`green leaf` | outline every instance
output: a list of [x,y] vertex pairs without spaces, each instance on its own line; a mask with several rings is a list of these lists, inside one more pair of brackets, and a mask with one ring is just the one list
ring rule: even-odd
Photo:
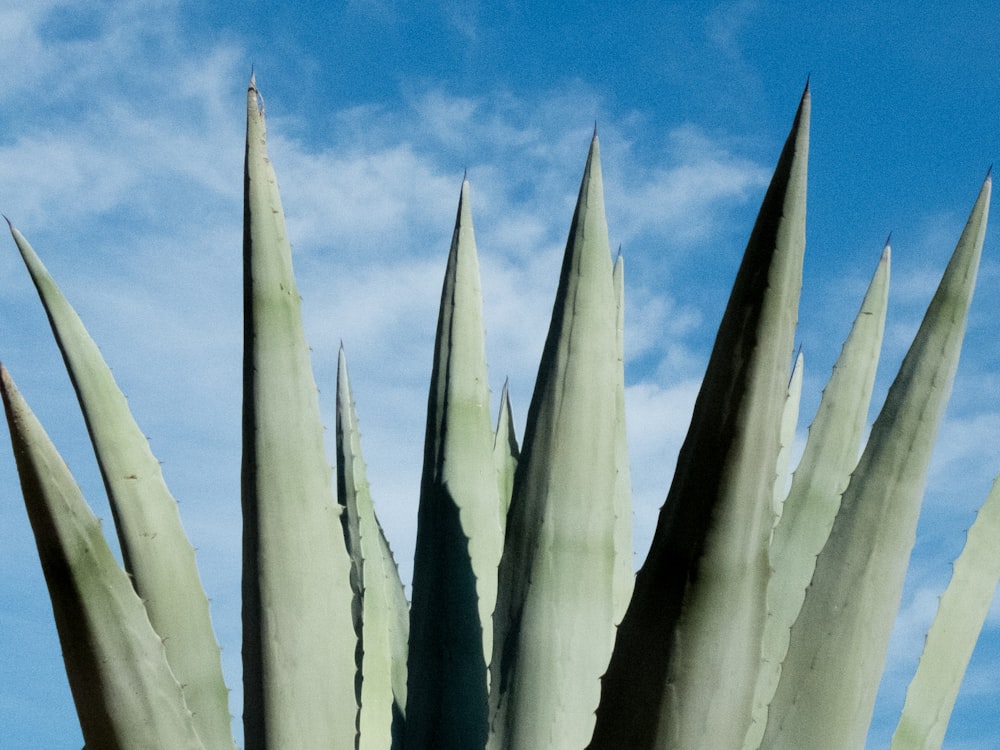
[[606,666],[614,635],[614,579],[618,515],[616,511],[619,365],[616,326],[616,301],[606,223],[598,139],[594,134],[567,243],[554,308],[531,403],[508,517],[494,626],[496,635],[492,666],[490,749],[582,748],[590,735],[600,691],[599,678]]
[[349,544],[358,583],[355,597],[358,613],[359,693],[358,750],[379,750],[402,748],[406,699],[406,669],[409,611],[402,582],[386,538],[376,516],[361,449],[358,421],[350,387],[345,353],[342,346],[339,354],[337,388],[337,435],[338,497],[345,510],[342,518],[350,519]]
[[487,659],[493,648],[492,615],[496,600],[497,572],[502,546],[499,488],[494,460],[494,436],[490,413],[479,270],[469,199],[469,184],[464,179],[442,292],[430,389],[414,563],[408,669],[407,750],[482,747],[487,734]]
[[616,309],[617,368],[616,375],[616,424],[615,465],[616,479],[614,501],[615,523],[614,622],[619,624],[627,608],[633,590],[634,578],[632,533],[633,527],[630,471],[626,429],[624,364],[625,356],[624,337],[625,307],[624,260],[620,250],[613,268],[613,282],[615,291]]
[[979,262],[987,217],[991,182],[986,180],[942,279],[869,436],[868,442],[843,497],[830,536],[820,555],[800,614],[794,625],[777,690],[770,706],[763,748],[861,747],[864,743],[913,544],[931,451],[953,382]]
[[917,670],[910,684],[900,719],[892,739],[891,750],[938,750],[942,745],[950,716],[965,672],[994,597],[1000,574],[1000,479],[998,477],[968,532],[966,544],[961,554],[954,564],[952,578],[939,603],[938,611],[927,637]]
[[804,356],[801,349],[796,357],[789,382],[780,430],[780,447],[776,465],[774,489],[772,499],[772,507],[775,526],[781,516],[787,493],[787,482],[798,419],[804,375]]
[[636,579],[634,595],[617,634],[613,657],[602,683],[602,695],[591,749],[739,748],[750,721],[766,609],[767,547],[773,523],[772,505],[782,417],[788,389],[788,363],[792,355],[804,246],[806,182],[810,102],[807,88],[762,205],[719,330],[670,490],[659,518],[650,552]]
[[227,690],[222,675],[220,651],[212,628],[208,602],[197,570],[194,551],[182,527],[177,505],[167,487],[160,467],[101,354],[80,319],[26,239],[12,226],[12,235],[39,294],[80,404],[108,495],[125,566],[157,632],[163,639],[171,668],[182,686],[199,733],[210,748],[234,748]]
[[86,746],[108,750],[133,750],[137,748],[176,748],[180,750],[209,750],[199,739],[181,689],[168,664],[163,643],[149,621],[148,615],[127,574],[119,567],[101,531],[100,522],[90,511],[69,471],[5,370],[0,366],[0,385],[24,498],[49,591],[66,669]]
[[508,382],[505,380],[500,399],[500,406],[494,440],[494,458],[498,479],[501,530],[505,530],[507,513],[509,508],[515,475],[520,453],[515,431],[509,395]]
[[769,703],[776,689],[792,626],[800,610],[815,569],[816,558],[826,542],[857,459],[865,427],[883,336],[888,298],[890,251],[886,245],[855,320],[827,383],[773,536],[770,551],[772,574],[768,584],[768,615],[762,644],[762,666],[756,692],[753,724],[745,742],[744,748],[757,748],[763,735]]
[[244,390],[242,491],[244,531],[243,605],[244,722],[247,749],[276,748],[354,750],[357,707],[354,688],[356,639],[351,618],[350,566],[325,450],[316,389],[301,321],[300,300],[292,272],[291,252],[274,172],[267,157],[264,119],[255,84],[251,79],[247,101],[244,240]]

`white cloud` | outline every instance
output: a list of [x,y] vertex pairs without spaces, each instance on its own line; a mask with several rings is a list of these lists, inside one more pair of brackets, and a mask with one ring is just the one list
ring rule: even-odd
[[713,8],[706,17],[705,26],[706,35],[710,43],[723,54],[733,60],[742,60],[742,47],[739,38],[744,31],[751,16],[757,11],[759,3],[754,0],[737,0],[722,3]]
[[700,379],[681,381],[666,388],[650,382],[642,382],[626,387],[626,405],[627,433],[633,494],[633,511],[635,515],[634,538],[637,566],[645,558],[660,509],[669,489],[678,452],[688,429],[695,399],[700,387]]
[[698,128],[688,124],[669,131],[667,146],[657,162],[668,166],[645,167],[630,159],[615,172],[608,186],[609,202],[621,225],[617,231],[628,246],[634,238],[650,232],[669,240],[668,248],[673,251],[699,241],[709,240],[719,233],[727,217],[725,212],[761,194],[770,177],[770,169],[730,153],[725,145],[710,137]]

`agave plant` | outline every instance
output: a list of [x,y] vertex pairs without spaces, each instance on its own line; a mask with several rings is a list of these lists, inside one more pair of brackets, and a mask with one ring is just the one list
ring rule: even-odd
[[[591,142],[522,442],[517,441],[506,390],[495,427],[490,413],[478,262],[468,181],[464,180],[444,279],[429,394],[411,602],[407,598],[370,493],[344,351],[340,352],[336,401],[336,470],[329,468],[276,177],[267,156],[263,110],[252,78],[247,99],[244,236],[243,571],[243,730],[246,748],[662,749],[854,748],[863,747],[914,538],[930,454],[952,383],[983,242],[991,185],[987,177],[933,299],[866,442],[863,437],[885,322],[890,256],[887,244],[823,395],[797,468],[786,482],[802,384],[802,356],[792,362],[804,249],[810,96],[807,86],[751,235],[719,331],[648,556],[633,577],[629,470],[624,421],[624,265],[609,252],[598,135]],[[120,567],[73,479],[4,369],[2,391],[22,488],[49,589],[70,683],[87,748],[234,748],[219,655],[192,552],[158,465],[93,341],[25,238],[11,232],[40,295],[80,402],[108,494],[124,562]],[[940,747],[957,690],[1000,575],[1000,485],[995,485],[971,530],[930,634],[893,741],[893,749]]]

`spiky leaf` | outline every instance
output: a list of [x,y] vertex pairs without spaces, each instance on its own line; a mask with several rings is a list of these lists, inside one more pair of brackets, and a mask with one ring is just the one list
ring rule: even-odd
[[171,668],[182,686],[200,735],[210,747],[234,748],[227,692],[222,673],[220,650],[212,629],[208,602],[197,570],[194,551],[182,527],[177,505],[164,482],[161,468],[93,339],[27,240],[12,226],[12,235],[39,294],[74,387],[105,484],[125,565],[136,591],[144,601],[151,623],[163,639]]
[[604,750],[660,748],[739,748],[750,721],[753,691],[759,664],[759,644],[766,612],[767,546],[772,526],[772,503],[781,419],[788,387],[788,363],[792,354],[804,247],[805,203],[810,101],[807,88],[762,205],[719,330],[670,491],[661,511],[650,552],[638,575],[632,600],[619,628],[613,656],[605,679],[591,748]]
[[505,380],[502,390],[496,430],[494,440],[494,458],[498,480],[501,531],[505,530],[507,514],[513,488],[513,484],[520,453],[513,422],[512,408],[510,402],[508,382]]
[[407,742],[408,750],[479,747],[485,742],[487,727],[487,660],[493,648],[492,614],[496,599],[496,572],[501,553],[500,498],[493,453],[494,437],[490,415],[479,270],[467,183],[464,179],[442,293],[430,388],[414,564],[408,669]]
[[555,304],[531,403],[509,512],[500,576],[492,670],[490,749],[580,748],[590,735],[599,694],[599,677],[607,663],[613,637],[617,475],[615,458],[618,438],[616,302],[606,224],[598,139],[594,134],[566,247]]
[[360,625],[356,623],[360,661],[358,666],[359,688],[358,750],[384,750],[402,747],[406,698],[406,667],[409,613],[402,582],[386,538],[376,516],[362,454],[357,416],[351,391],[344,351],[341,346],[338,362],[337,397],[337,441],[338,499],[346,509],[342,518],[349,519],[352,557],[358,585],[355,595]]
[[968,532],[966,544],[961,554],[954,564],[952,578],[939,603],[938,611],[927,637],[917,670],[910,684],[900,719],[892,739],[891,750],[937,750],[941,747],[962,680],[995,594],[1000,573],[1000,479],[998,477]]
[[864,451],[845,492],[829,538],[820,556],[799,617],[795,622],[777,690],[771,704],[762,747],[776,750],[809,747],[861,747],[864,743],[911,552],[932,448],[954,378],[980,257],[988,211],[990,180],[986,179],[954,253],[871,432]]
[[244,724],[247,750],[294,748],[298,750],[354,750],[357,706],[354,685],[356,639],[351,618],[350,562],[340,525],[340,507],[335,501],[331,470],[326,458],[316,390],[301,321],[300,301],[292,271],[291,254],[275,176],[266,152],[264,116],[253,79],[247,97],[244,236],[244,377],[242,489],[244,534],[243,603]]
[[787,492],[787,482],[799,413],[804,375],[804,356],[801,349],[796,357],[789,382],[785,405],[783,411],[780,432],[780,447],[776,467],[772,506],[775,525],[781,516]]
[[745,744],[746,748],[758,748],[766,723],[767,707],[776,689],[792,626],[799,612],[815,568],[815,562],[829,535],[844,491],[855,466],[865,427],[883,337],[888,298],[890,248],[886,245],[848,337],[825,388],[772,540],[770,555],[773,572],[768,584],[768,615],[763,641],[761,671],[757,686],[753,722]]
[[23,493],[49,592],[68,676],[84,739],[89,747],[116,750],[171,747],[180,750],[209,750],[198,737],[181,689],[167,662],[163,643],[151,625],[142,601],[134,590],[127,574],[119,567],[101,531],[100,523],[89,509],[69,471],[4,368],[0,367],[0,385]]

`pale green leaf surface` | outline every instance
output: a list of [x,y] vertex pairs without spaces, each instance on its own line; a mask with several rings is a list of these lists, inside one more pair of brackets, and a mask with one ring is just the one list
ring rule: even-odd
[[500,399],[500,405],[494,439],[494,459],[497,473],[500,508],[499,518],[502,532],[505,530],[507,514],[513,489],[513,484],[520,453],[515,431],[507,381],[505,380]]
[[591,734],[600,688],[599,678],[608,663],[614,631],[616,445],[618,440],[616,303],[605,215],[599,145],[594,134],[569,235],[551,322],[531,401],[507,524],[496,615],[492,676],[490,740],[490,750],[582,748]]
[[467,183],[464,179],[442,292],[430,387],[414,564],[408,665],[407,750],[460,750],[484,745],[487,731],[488,660],[493,648],[492,614],[496,603],[497,572],[502,546],[499,487],[494,459],[494,435],[490,412],[479,269]]
[[787,493],[787,485],[800,407],[804,373],[804,356],[801,349],[796,357],[789,382],[780,430],[780,447],[776,465],[774,488],[772,499],[772,507],[775,526],[780,518]]
[[614,610],[614,623],[618,624],[626,611],[632,593],[634,581],[632,532],[633,528],[631,481],[626,428],[624,363],[625,357],[624,332],[625,328],[625,302],[624,259],[620,250],[613,268],[613,280],[616,304],[617,373],[616,396],[616,416],[617,432],[615,448],[615,467],[616,477],[614,510],[616,519],[615,535]]
[[155,750],[162,747],[180,750],[208,750],[198,736],[180,686],[168,665],[163,643],[149,621],[146,609],[108,547],[97,518],[90,511],[69,471],[4,368],[0,367],[0,384],[23,493],[49,591],[69,681],[86,745],[104,750]]
[[406,696],[406,650],[409,612],[398,570],[375,512],[361,449],[361,438],[355,406],[352,398],[345,354],[341,346],[338,362],[337,397],[337,440],[338,496],[346,511],[343,517],[352,518],[354,546],[352,556],[358,569],[359,588],[355,598],[359,603],[361,623],[358,649],[361,655],[359,697],[359,750],[385,750],[401,747]]
[[182,527],[177,505],[167,487],[160,467],[101,354],[80,319],[26,239],[13,226],[10,230],[42,301],[80,403],[108,495],[125,564],[135,588],[145,604],[154,628],[163,639],[171,667],[184,689],[187,702],[194,712],[196,727],[210,748],[234,748],[227,690],[222,675],[220,650],[211,625],[208,602],[197,570],[194,551]]
[[821,553],[801,611],[793,627],[779,683],[770,708],[762,747],[771,750],[819,747],[856,748],[864,745],[913,543],[932,448],[954,378],[979,261],[987,218],[991,182],[985,182],[947,269],[897,375],[846,490],[828,540]]
[[324,449],[317,394],[301,320],[300,300],[293,276],[291,254],[275,176],[266,152],[264,117],[253,80],[248,90],[245,190],[244,281],[244,442],[242,480],[244,531],[243,613],[244,721],[247,749],[354,750],[357,706],[354,687],[356,638],[351,617],[350,559],[345,544],[329,466]]
[[619,629],[613,656],[607,672],[591,748],[603,750],[739,748],[750,721],[766,609],[767,547],[773,525],[772,504],[782,416],[788,389],[788,363],[792,355],[805,239],[805,213],[810,99],[807,88],[765,196],[719,330],[670,491],[661,512],[649,554],[636,579],[634,595]]
[[938,610],[927,637],[917,670],[909,686],[902,713],[891,743],[891,750],[939,750],[943,743],[948,723],[965,672],[994,597],[1000,572],[1000,477],[995,482],[969,531],[964,549],[954,564],[952,578],[940,600]]
[[856,464],[870,403],[884,330],[888,299],[890,248],[886,245],[852,327],[825,387],[779,521],[774,531],[770,551],[772,573],[768,585],[768,615],[762,646],[762,665],[756,692],[753,722],[744,745],[748,750],[759,746],[766,722],[767,707],[776,689],[792,626],[798,614],[814,572],[816,559],[828,537],[844,491]]

